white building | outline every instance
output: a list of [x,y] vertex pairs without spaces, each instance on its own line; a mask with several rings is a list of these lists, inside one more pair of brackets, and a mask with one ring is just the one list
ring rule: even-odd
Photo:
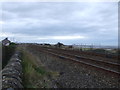
[[8,39],[9,38],[4,38],[6,39],[2,40],[2,45],[7,46],[9,46],[10,42]]

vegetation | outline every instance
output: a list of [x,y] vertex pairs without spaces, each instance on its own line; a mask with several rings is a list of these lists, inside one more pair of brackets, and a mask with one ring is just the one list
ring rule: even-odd
[[59,74],[56,72],[52,72],[47,70],[44,66],[44,65],[39,62],[37,62],[37,58],[31,54],[31,53],[24,50],[21,52],[23,52],[22,57],[23,74],[23,84],[25,88],[47,88],[51,87],[49,85],[51,82],[48,77],[49,76],[56,76]]
[[8,46],[2,46],[2,70],[4,68],[9,60],[13,54],[15,50],[16,46],[16,44],[14,43],[10,43],[10,45]]

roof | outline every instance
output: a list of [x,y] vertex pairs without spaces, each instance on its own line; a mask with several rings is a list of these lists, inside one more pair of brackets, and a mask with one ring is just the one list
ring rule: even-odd
[[2,40],[2,44],[4,45],[8,45],[10,42],[11,41],[7,39],[9,38],[4,38],[6,39]]

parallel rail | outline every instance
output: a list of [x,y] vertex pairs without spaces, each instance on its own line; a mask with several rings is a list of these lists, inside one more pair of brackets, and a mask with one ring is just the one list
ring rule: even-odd
[[[93,59],[81,56],[77,55],[74,55],[62,52],[59,52],[55,50],[51,49],[47,49],[38,47],[37,49],[43,52],[45,52],[53,55],[59,57],[63,59],[65,59],[77,62],[77,63],[81,63],[89,66],[95,67],[95,68],[110,72],[115,74],[120,75],[120,73],[118,69],[120,66],[120,64],[119,63],[115,63],[108,61],[110,62],[106,61]],[[89,63],[91,62],[97,62],[99,64],[99,63],[103,64],[102,66],[100,65],[96,65],[95,63]],[[108,67],[105,67],[103,65],[106,64],[106,65],[110,66]],[[114,69],[110,68],[109,69],[109,67],[113,67],[114,67]]]
[[[110,61],[96,60],[97,59],[90,58],[83,56],[75,55],[62,52],[62,54],[71,56],[77,58],[84,59],[88,59],[94,61],[105,63],[113,65],[120,66],[120,64],[119,63],[115,63]],[[54,51],[56,52],[54,53],[59,53],[57,51],[53,50]],[[51,50],[53,49],[46,49],[50,51]]]
[[[106,55],[109,56],[109,58],[108,57],[104,57],[97,53],[98,55],[95,55],[95,53],[92,52],[87,52],[87,51],[75,51],[75,50],[68,50],[68,49],[67,50],[66,49],[60,49],[60,48],[52,48],[52,47],[42,47],[42,48],[45,48],[45,49],[52,49],[52,50],[56,50],[60,52],[62,51],[62,52],[69,53],[69,54],[78,55],[78,56],[82,56],[82,57],[85,56],[85,57],[93,58],[97,60],[99,58],[100,60],[104,60],[104,61],[110,61],[114,63],[119,63],[120,65],[119,56],[117,55],[116,58],[113,58],[111,57],[112,55],[110,55],[110,56],[107,54]],[[38,46],[38,47],[41,47],[41,46]],[[111,58],[110,58],[111,57]]]
[[112,59],[118,59],[119,58],[117,53],[115,56],[114,54],[112,54],[108,53],[110,54],[106,53],[108,54],[102,53],[91,51],[83,51],[73,50],[60,48],[46,47],[43,48],[49,48],[54,49],[67,51],[72,52],[79,53],[87,55],[91,55],[105,58]]

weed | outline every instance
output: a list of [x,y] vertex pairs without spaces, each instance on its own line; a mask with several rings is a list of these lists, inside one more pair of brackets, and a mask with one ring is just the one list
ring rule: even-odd
[[37,62],[37,58],[34,56],[29,52],[23,49],[22,52],[22,59],[23,73],[23,84],[25,88],[47,88],[51,87],[48,85],[50,82],[50,80],[48,80],[48,76],[51,75],[51,77],[53,73],[49,71],[44,68],[44,65],[41,64]]

